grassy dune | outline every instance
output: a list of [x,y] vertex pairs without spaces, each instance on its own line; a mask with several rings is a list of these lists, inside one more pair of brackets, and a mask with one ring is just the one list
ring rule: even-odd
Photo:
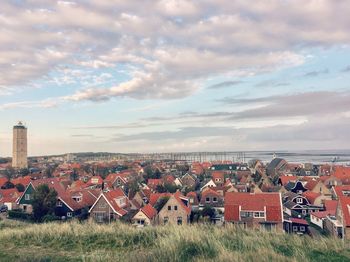
[[120,223],[114,223],[110,225],[99,225],[92,223],[85,223],[81,224],[77,222],[65,223],[31,224],[9,221],[0,221],[0,261],[304,261],[350,261],[350,254],[349,243],[328,238],[312,239],[308,237],[291,236],[286,234],[271,234],[267,232],[237,230],[233,227],[220,228],[208,225],[156,227],[139,229]]

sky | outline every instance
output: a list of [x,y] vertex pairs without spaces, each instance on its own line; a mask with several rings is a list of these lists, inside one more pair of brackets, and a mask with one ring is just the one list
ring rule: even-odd
[[0,156],[10,156],[12,151],[12,126],[21,120],[28,126],[28,155],[58,154],[72,152],[181,152],[204,151],[292,150],[350,149],[350,4],[348,0],[271,0],[267,1],[225,0],[204,0],[198,1],[176,0],[94,0],[88,1],[2,0],[0,11]]

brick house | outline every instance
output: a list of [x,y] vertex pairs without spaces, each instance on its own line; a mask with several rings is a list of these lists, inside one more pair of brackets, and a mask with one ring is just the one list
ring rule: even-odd
[[157,218],[157,224],[163,225],[168,223],[181,225],[182,224],[186,224],[189,222],[189,218],[191,213],[191,206],[189,202],[189,199],[181,195],[179,191],[175,192],[177,193],[171,194],[158,194],[159,198],[156,202],[162,197],[167,197],[167,200],[163,207],[159,210]]
[[207,205],[216,208],[222,208],[224,205],[224,199],[222,195],[221,195],[216,191],[211,188],[207,187],[209,188],[204,189],[201,195],[200,204],[201,207],[203,207]]
[[132,223],[135,225],[141,226],[145,226],[154,225],[156,222],[157,211],[152,205],[148,204],[147,205],[141,208],[140,209],[134,216],[132,219]]

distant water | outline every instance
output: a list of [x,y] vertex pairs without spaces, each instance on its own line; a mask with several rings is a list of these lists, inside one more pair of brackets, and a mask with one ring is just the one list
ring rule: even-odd
[[254,159],[258,159],[264,162],[270,162],[273,158],[275,153],[277,157],[282,158],[292,163],[311,163],[316,164],[335,163],[345,165],[350,165],[350,150],[306,150],[304,151],[251,151],[241,152],[235,151],[227,152],[204,152],[182,153],[175,153],[175,158],[190,161],[222,161],[227,160],[237,162],[244,162],[246,163],[250,160]]
[[285,159],[289,162],[304,163],[312,163],[316,164],[327,163],[350,164],[350,150],[307,150],[303,151],[270,151],[244,152],[243,156],[246,162],[252,159],[259,159],[265,162],[271,161],[274,154],[275,153],[277,157]]

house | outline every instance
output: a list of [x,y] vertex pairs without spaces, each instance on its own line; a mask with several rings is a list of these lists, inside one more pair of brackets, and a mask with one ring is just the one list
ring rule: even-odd
[[83,214],[85,208],[86,216],[88,213],[88,211],[95,202],[99,195],[99,190],[87,189],[82,189],[80,190],[65,191],[65,194],[58,195],[55,210],[55,215],[63,219],[67,219],[75,217]]
[[290,219],[285,219],[283,223],[284,230],[288,233],[301,234],[307,234],[309,225],[305,219],[295,218],[288,218]]
[[102,192],[93,205],[89,210],[90,216],[93,219],[97,222],[101,223],[102,222],[109,222],[114,221],[119,219],[128,213],[128,204],[129,206],[128,200],[122,189],[118,188],[107,192]]
[[324,224],[325,219],[329,216],[335,216],[336,212],[336,210],[328,210],[324,211],[314,212],[310,213],[310,222],[315,225],[321,228],[322,229],[325,227]]
[[60,196],[64,195],[65,193],[66,188],[65,187],[61,182],[59,178],[45,178],[47,179],[43,179],[33,180],[30,182],[21,196],[18,200],[17,203],[22,210],[27,213],[32,213],[32,206],[33,196],[35,191],[38,186],[46,184],[49,188],[53,188],[57,193]]
[[317,206],[321,206],[323,205],[325,200],[331,200],[331,197],[326,195],[320,194],[322,193],[318,193],[311,191],[307,191],[302,194],[302,195],[307,198],[310,204],[313,205]]
[[0,189],[0,206],[4,205],[7,206],[8,210],[12,210],[17,208],[17,201],[19,197],[20,197],[22,193],[18,192],[17,188],[12,188],[8,189]]
[[224,205],[224,200],[223,195],[220,194],[216,191],[208,187],[202,191],[200,201],[200,207],[209,206],[216,208],[223,209]]
[[193,176],[188,173],[186,173],[181,179],[182,186],[185,187],[194,189],[196,185],[196,180]]
[[213,171],[212,174],[212,179],[217,186],[221,186],[225,183],[224,172],[218,171]]
[[199,200],[196,192],[192,191],[190,192],[188,192],[186,196],[189,200],[190,205],[191,203],[192,210],[197,210],[199,206]]
[[261,193],[257,194],[251,193],[244,193],[228,192],[225,196],[225,208],[224,219],[226,223],[231,223],[241,225],[245,228],[259,228],[269,230],[274,230],[283,231],[283,225],[282,202],[280,193]]
[[157,211],[151,204],[147,204],[147,205],[141,208],[140,209],[133,217],[132,220],[133,225],[144,226],[154,225],[156,222]]
[[92,176],[87,182],[85,186],[92,189],[95,188],[102,188],[103,184],[103,179],[99,176]]
[[147,184],[148,188],[149,188],[155,191],[158,185],[159,186],[163,185],[163,180],[161,179],[148,179]]
[[128,179],[126,175],[119,173],[111,173],[106,177],[104,181],[105,187],[106,188],[117,189],[115,188],[122,187],[122,188],[127,184],[128,180]]
[[201,189],[202,192],[205,188],[209,187],[210,188],[216,187],[216,184],[215,183],[212,179],[208,181]]
[[330,190],[322,181],[318,179],[319,180],[312,180],[308,181],[305,185],[305,188],[309,191],[316,193],[319,193],[328,196],[332,195]]
[[350,239],[350,186],[348,185],[343,185],[341,186],[337,186],[333,187],[333,190],[335,195],[338,200],[338,204],[336,210],[334,225],[332,232],[333,235],[337,235],[341,237],[346,239]]
[[312,205],[306,197],[300,194],[297,194],[293,192],[288,192],[283,195],[283,211],[289,216],[294,217],[307,216],[309,213],[319,211],[323,209],[323,206],[316,206]]
[[350,167],[337,166],[333,169],[335,170],[332,170],[331,175],[335,177],[341,181],[342,185],[350,185]]
[[182,183],[181,179],[177,177],[174,182],[175,185],[181,187],[182,187]]
[[[191,212],[191,206],[189,202],[189,199],[181,195],[179,191],[175,192],[177,193],[171,194],[158,194],[159,196],[157,203],[161,196],[165,195],[166,201],[160,209],[158,213],[157,220],[158,224],[164,225],[168,223],[180,225],[183,224],[188,224]],[[154,202],[154,200],[151,201]]]
[[275,158],[267,165],[266,170],[266,175],[272,178],[279,176],[287,170],[288,164],[286,160],[279,158]]
[[331,188],[334,186],[342,185],[342,181],[338,178],[332,175],[327,175],[329,176],[324,175],[326,176],[321,176],[320,179],[326,187],[330,189]]

